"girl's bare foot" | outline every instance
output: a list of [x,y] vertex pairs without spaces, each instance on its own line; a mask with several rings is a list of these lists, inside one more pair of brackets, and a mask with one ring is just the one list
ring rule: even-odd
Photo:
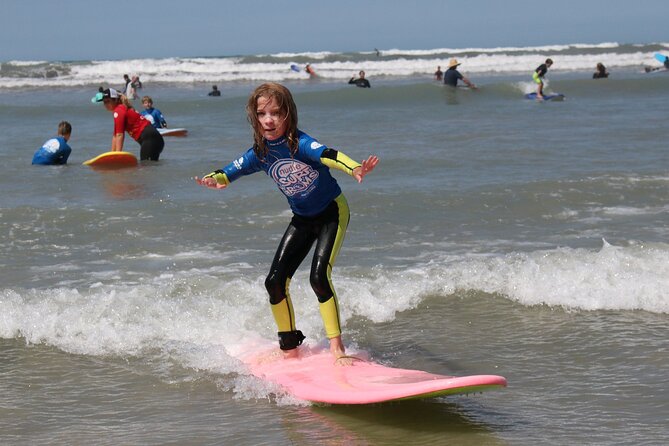
[[341,339],[341,336],[339,336],[330,339],[330,353],[334,356],[335,360],[335,365],[340,366],[348,366],[352,365],[355,359],[346,355],[345,348]]

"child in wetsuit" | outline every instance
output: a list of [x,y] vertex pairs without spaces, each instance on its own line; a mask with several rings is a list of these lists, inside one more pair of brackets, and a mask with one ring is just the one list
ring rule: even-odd
[[150,96],[144,96],[142,99],[142,104],[145,108],[140,114],[150,121],[152,126],[157,129],[163,128],[167,128],[167,124],[165,119],[161,111],[154,107],[153,101]]
[[71,148],[67,143],[71,137],[72,127],[70,123],[66,121],[63,121],[59,123],[57,136],[46,141],[41,148],[36,151],[32,160],[32,164],[37,165],[61,165],[66,164],[71,152]]
[[254,145],[237,159],[223,168],[196,180],[198,184],[215,189],[223,189],[242,176],[263,171],[273,180],[288,200],[293,216],[278,247],[265,283],[278,331],[280,349],[294,357],[305,336],[296,327],[294,313],[288,288],[293,275],[312,247],[316,243],[310,278],[311,286],[318,298],[320,311],[330,345],[330,350],[337,360],[346,358],[342,340],[337,297],[330,281],[331,272],[344,238],[349,221],[349,208],[337,182],[329,173],[332,167],[351,175],[359,182],[377,166],[377,156],[370,156],[360,164],[339,151],[325,146],[297,128],[297,109],[289,90],[281,84],[267,83],[256,88],[249,98],[246,111],[254,132]]
[[543,99],[543,90],[544,84],[543,79],[546,74],[548,70],[552,65],[553,63],[552,59],[548,58],[545,63],[536,68],[533,74],[533,79],[537,85],[537,99]]

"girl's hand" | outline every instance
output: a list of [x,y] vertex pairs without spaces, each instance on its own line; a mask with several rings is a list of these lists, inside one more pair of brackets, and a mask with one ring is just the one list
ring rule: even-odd
[[352,175],[360,184],[363,178],[375,168],[379,161],[379,157],[372,155],[367,159],[362,161],[361,166],[354,169]]
[[200,179],[200,178],[196,176],[194,178],[197,184],[198,184],[205,187],[213,189],[223,189],[227,187],[227,185],[225,184],[219,184],[214,178],[210,177]]

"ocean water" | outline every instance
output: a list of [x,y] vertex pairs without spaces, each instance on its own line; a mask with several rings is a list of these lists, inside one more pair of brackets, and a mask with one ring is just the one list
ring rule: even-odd
[[[669,73],[644,73],[644,66],[654,67],[653,52],[667,50],[667,45],[611,45],[396,51],[382,53],[257,55],[218,59],[4,63],[0,67],[0,118],[5,135],[0,146],[0,188],[0,444],[61,444],[418,445],[451,444],[664,444],[669,435],[666,418],[669,408],[667,328],[669,308],[669,158],[666,141]],[[271,258],[290,217],[286,201],[264,174],[243,178],[224,191],[204,190],[191,179],[221,167],[247,149],[253,139],[243,110],[249,92],[263,80],[280,80],[294,92],[302,130],[359,160],[373,152],[382,159],[377,169],[360,185],[342,173],[335,173],[353,211],[348,234],[332,276],[341,307],[345,343],[350,352],[363,351],[384,364],[450,375],[499,374],[508,378],[508,389],[484,394],[359,407],[318,406],[296,400],[250,375],[237,357],[242,350],[274,343],[276,332],[263,284]],[[187,138],[168,138],[160,161],[118,171],[96,171],[80,164],[110,147],[112,116],[90,100],[99,85],[118,85],[124,72],[141,73],[145,88],[172,127],[188,127]],[[298,324],[310,346],[326,346],[306,261],[291,286]],[[32,155],[64,119],[73,123],[72,152],[68,166],[30,166]],[[534,88],[528,73],[546,57],[555,59],[546,90],[566,94],[566,101],[540,103],[522,98]],[[462,70],[480,89],[450,89],[430,79],[437,64],[445,66],[449,57],[462,59]],[[372,89],[357,89],[344,81],[360,68],[367,70]],[[314,80],[289,70],[289,64],[312,62],[320,76]],[[612,73],[608,80],[590,79],[596,62],[603,60]],[[220,98],[206,97],[213,82],[223,91]],[[138,153],[138,145],[126,137],[126,149]]]

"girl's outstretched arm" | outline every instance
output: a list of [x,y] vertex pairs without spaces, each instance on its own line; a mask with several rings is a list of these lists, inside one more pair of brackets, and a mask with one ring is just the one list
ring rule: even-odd
[[360,183],[362,182],[363,178],[375,168],[379,161],[378,157],[374,155],[370,155],[367,159],[362,161],[361,165],[353,170],[352,176]]

